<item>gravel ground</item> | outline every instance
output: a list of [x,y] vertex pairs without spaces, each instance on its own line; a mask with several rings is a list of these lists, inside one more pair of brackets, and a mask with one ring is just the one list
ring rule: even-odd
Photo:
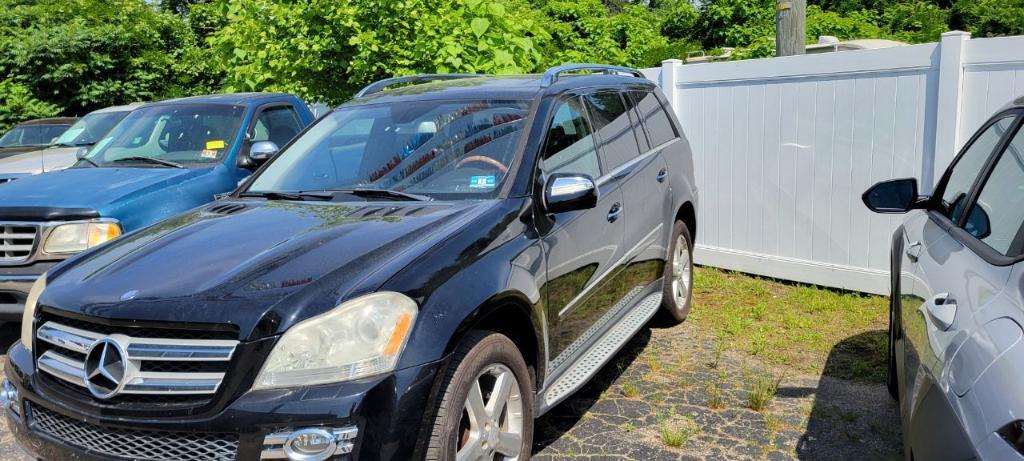
[[[689,322],[669,328],[654,321],[640,332],[585,388],[536,422],[534,459],[549,460],[574,459],[599,460],[901,460],[900,424],[898,410],[881,385],[850,381],[820,374],[795,373],[785,368],[771,367],[747,353],[717,348],[714,336]],[[0,460],[26,460],[4,425],[0,425]],[[0,331],[0,347],[6,348],[16,333]],[[760,411],[751,410],[751,394],[763,396]]]

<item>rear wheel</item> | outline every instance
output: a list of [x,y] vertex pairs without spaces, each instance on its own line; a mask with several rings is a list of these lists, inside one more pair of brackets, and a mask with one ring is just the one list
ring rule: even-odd
[[692,302],[693,276],[692,241],[691,234],[683,221],[676,221],[673,227],[672,244],[663,275],[664,285],[662,297],[662,310],[670,320],[679,323],[685,320],[690,310]]
[[515,345],[505,335],[489,332],[472,332],[459,346],[446,372],[443,396],[437,410],[426,454],[426,460],[524,460],[530,458],[533,428],[533,392],[525,362]]

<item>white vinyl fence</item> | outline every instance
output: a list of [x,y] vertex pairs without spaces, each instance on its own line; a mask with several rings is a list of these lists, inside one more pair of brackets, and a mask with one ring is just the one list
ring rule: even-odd
[[696,261],[701,264],[796,281],[887,295],[890,238],[902,217],[870,214],[861,203],[861,194],[876,181],[901,177],[917,177],[928,194],[963,142],[994,112],[1024,92],[1024,37],[972,39],[964,32],[949,32],[937,43],[893,48],[755,60],[687,65],[672,59],[644,72],[662,87],[681,122],[695,154],[696,177],[700,193]]

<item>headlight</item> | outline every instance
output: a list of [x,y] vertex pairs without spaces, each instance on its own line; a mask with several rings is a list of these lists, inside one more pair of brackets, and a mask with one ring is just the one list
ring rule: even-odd
[[350,380],[390,372],[396,365],[410,333],[418,310],[415,301],[399,293],[379,292],[348,301],[328,312],[301,322],[287,330],[275,346],[255,381],[254,389],[312,385]]
[[99,245],[120,236],[122,232],[120,226],[114,222],[84,222],[59,225],[50,231],[43,247],[44,252],[50,254],[78,253]]
[[46,288],[46,284],[47,274],[43,273],[36,281],[30,289],[26,302],[21,325],[21,341],[26,348],[31,350],[32,346],[33,330],[33,321],[39,297]]

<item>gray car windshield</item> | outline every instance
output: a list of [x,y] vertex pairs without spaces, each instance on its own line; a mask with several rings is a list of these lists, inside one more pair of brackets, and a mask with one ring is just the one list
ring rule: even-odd
[[48,144],[56,137],[68,129],[68,125],[23,125],[14,127],[0,138],[0,147],[39,146],[44,146]]
[[130,113],[98,142],[86,157],[92,164],[103,165],[160,167],[172,164],[208,164],[220,162],[231,149],[245,113],[245,107],[223,104],[167,104],[140,108]]
[[485,100],[433,101],[392,103],[342,108],[326,116],[279,155],[251,184],[249,192],[342,191],[356,189],[382,189],[445,198],[480,198],[494,195],[508,174],[527,113],[528,103],[524,101]]
[[113,112],[93,113],[85,116],[73,125],[59,137],[52,143],[57,146],[68,147],[87,146],[95,144],[106,133],[128,114],[128,111]]

